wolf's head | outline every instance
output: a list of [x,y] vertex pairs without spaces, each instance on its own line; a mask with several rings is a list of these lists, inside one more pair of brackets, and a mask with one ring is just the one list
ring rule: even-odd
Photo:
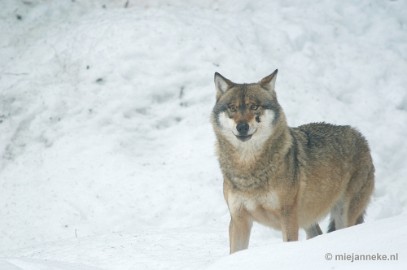
[[218,73],[215,73],[214,79],[216,88],[216,103],[212,112],[212,121],[216,134],[221,136],[227,140],[235,146],[240,146],[250,142],[258,144],[262,144],[271,136],[279,118],[284,117],[283,113],[277,99],[276,94],[274,89],[278,70],[275,70],[272,74],[255,83],[245,84],[237,84],[227,79]]

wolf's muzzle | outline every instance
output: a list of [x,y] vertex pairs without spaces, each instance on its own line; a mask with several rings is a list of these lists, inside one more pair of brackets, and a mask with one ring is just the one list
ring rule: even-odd
[[236,135],[237,138],[242,141],[246,141],[250,139],[252,137],[252,133],[251,135],[248,135],[249,127],[248,123],[244,122],[240,122],[242,123],[237,124],[236,129],[237,130],[239,135]]
[[247,123],[243,122],[242,122],[238,124],[237,124],[236,128],[239,133],[240,136],[246,136],[249,130],[249,125]]

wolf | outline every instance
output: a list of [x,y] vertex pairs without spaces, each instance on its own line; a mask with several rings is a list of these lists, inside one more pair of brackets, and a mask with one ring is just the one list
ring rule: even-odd
[[323,123],[311,123],[292,128],[288,126],[284,112],[277,99],[275,85],[278,69],[256,83],[235,83],[215,72],[216,102],[211,114],[211,121],[216,137],[216,146],[218,159],[223,176],[223,192],[231,217],[229,228],[230,254],[248,247],[253,221],[282,231],[283,241],[298,241],[299,227],[304,229],[308,239],[323,233],[317,222],[330,213],[329,232],[362,223],[364,219],[364,214],[374,188],[374,167],[368,143],[361,133],[349,126],[342,126]]

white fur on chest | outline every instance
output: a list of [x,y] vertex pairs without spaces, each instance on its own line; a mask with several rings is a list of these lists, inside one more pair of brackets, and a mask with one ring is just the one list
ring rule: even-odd
[[279,198],[275,192],[269,192],[255,195],[242,192],[229,192],[228,195],[227,200],[229,208],[232,213],[237,213],[243,208],[250,212],[255,211],[260,207],[265,208],[263,209],[277,210],[280,206]]

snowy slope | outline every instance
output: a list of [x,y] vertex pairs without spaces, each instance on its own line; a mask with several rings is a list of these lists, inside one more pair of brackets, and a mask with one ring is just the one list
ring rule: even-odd
[[[296,252],[304,245],[309,245],[310,254],[330,242],[340,245],[342,237],[351,239],[361,236],[367,243],[349,241],[349,250],[380,252],[370,237],[404,223],[407,206],[406,184],[407,90],[407,20],[404,15],[407,5],[405,1],[322,1],[316,5],[311,1],[130,1],[126,9],[124,0],[63,1],[6,1],[0,3],[0,138],[0,258],[0,269],[113,269],[194,269],[207,266],[228,254],[227,232],[228,212],[222,196],[222,180],[213,149],[214,138],[209,122],[209,115],[214,102],[213,72],[217,71],[237,82],[256,81],[278,68],[277,93],[291,125],[319,121],[354,125],[366,136],[371,146],[376,168],[376,190],[368,212],[366,230],[354,229],[322,237],[314,241],[302,241],[287,247],[287,252]],[[222,267],[240,256],[266,264],[270,260],[287,260],[285,256],[263,258],[258,253],[277,247],[285,250],[278,233],[255,225],[251,246],[259,248],[220,261],[213,267]],[[394,250],[405,251],[406,243],[395,239],[405,237],[406,229],[401,226],[394,233],[381,235],[382,242],[394,243]]]
[[330,234],[326,234],[307,241],[300,242],[280,243],[252,249],[244,252],[240,252],[224,258],[207,268],[208,270],[247,269],[265,270],[274,268],[283,269],[320,269],[405,269],[406,265],[405,259],[403,258],[407,251],[407,231],[399,231],[400,224],[404,224],[407,220],[407,216],[403,215],[395,218],[391,218],[373,223],[364,224],[360,226],[353,227],[347,230],[343,230]]
[[72,264],[63,262],[51,261],[46,261],[29,259],[21,258],[17,259],[13,258],[14,259],[6,259],[0,260],[0,269],[5,270],[19,270],[24,269],[47,270],[98,270],[98,268],[86,266],[82,264]]

